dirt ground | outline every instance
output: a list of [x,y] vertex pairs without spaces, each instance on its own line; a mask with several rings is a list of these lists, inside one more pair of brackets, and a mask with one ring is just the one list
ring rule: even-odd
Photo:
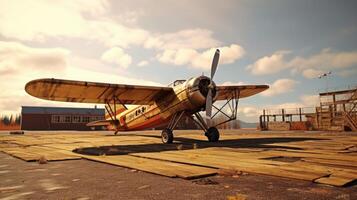
[[357,199],[357,185],[354,183],[345,187],[335,187],[313,183],[309,181],[303,181],[294,179],[248,173],[237,175],[224,174],[191,180],[186,180],[178,178],[171,178],[97,162],[89,161],[84,159],[78,160],[57,161],[44,164],[40,164],[36,162],[26,162],[3,153],[0,153],[0,199]]

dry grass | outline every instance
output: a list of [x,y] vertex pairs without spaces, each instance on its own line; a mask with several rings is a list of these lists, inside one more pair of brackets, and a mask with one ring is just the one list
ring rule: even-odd
[[6,125],[2,123],[0,123],[0,130],[20,130],[20,125],[18,124],[14,124]]

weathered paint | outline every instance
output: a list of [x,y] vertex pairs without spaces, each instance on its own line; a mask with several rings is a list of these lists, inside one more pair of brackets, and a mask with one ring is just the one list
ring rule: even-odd
[[[168,122],[175,113],[185,110],[188,114],[192,114],[202,109],[205,104],[205,96],[202,95],[197,84],[199,80],[210,78],[202,76],[196,78],[192,78],[180,84],[173,87],[163,87],[141,86],[113,84],[85,82],[79,81],[73,81],[53,79],[41,79],[32,81],[26,84],[25,88],[26,92],[36,97],[49,100],[72,102],[91,103],[114,103],[113,98],[121,101],[116,103],[141,105],[128,110],[124,110],[118,107],[116,117],[119,121],[119,125],[116,129],[124,131],[131,130],[147,129]],[[239,93],[239,98],[247,97],[263,91],[267,89],[268,85],[245,85],[243,86],[216,86],[216,95],[213,100],[219,100],[230,99],[233,93]],[[106,116],[109,123],[110,117]]]

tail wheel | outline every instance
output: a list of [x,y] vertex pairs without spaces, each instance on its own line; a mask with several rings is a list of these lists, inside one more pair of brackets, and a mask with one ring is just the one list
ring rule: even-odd
[[165,144],[169,144],[173,142],[173,134],[172,130],[171,130],[167,128],[163,130],[161,134],[162,140],[163,143]]
[[209,142],[215,142],[219,141],[219,135],[220,137],[218,129],[214,127],[210,127],[206,132],[205,135],[208,139]]

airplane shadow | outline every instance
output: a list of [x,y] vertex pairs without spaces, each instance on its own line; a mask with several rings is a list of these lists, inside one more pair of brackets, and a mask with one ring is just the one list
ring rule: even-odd
[[[73,152],[86,155],[125,155],[135,153],[147,153],[167,151],[178,150],[201,149],[212,147],[221,147],[238,148],[242,149],[244,148],[271,149],[280,148],[278,149],[302,150],[302,148],[282,146],[276,145],[272,146],[268,144],[276,143],[297,142],[301,141],[316,140],[325,140],[325,139],[302,137],[287,137],[265,138],[248,138],[236,139],[222,140],[218,142],[209,142],[204,140],[190,139],[192,138],[175,137],[173,144],[163,144],[159,143],[149,144],[119,145],[109,146],[92,147],[78,148],[73,150]],[[158,136],[139,135],[141,136],[158,138],[162,138]]]

